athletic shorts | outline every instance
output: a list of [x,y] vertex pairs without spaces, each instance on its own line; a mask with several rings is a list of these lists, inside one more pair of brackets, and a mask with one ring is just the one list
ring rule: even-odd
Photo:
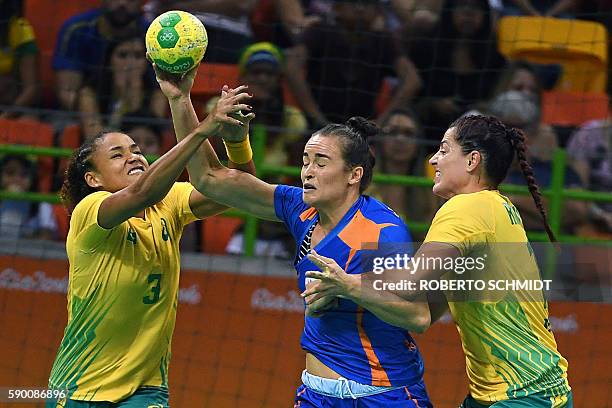
[[351,398],[338,398],[320,394],[302,385],[298,389],[296,394],[294,408],[319,408],[323,407],[328,408],[378,408],[382,407],[387,408],[432,408],[433,406],[429,400],[424,385],[419,384],[411,386],[399,388],[373,395],[360,397],[355,399]]
[[475,401],[471,396],[468,396],[458,408],[573,408],[573,397],[571,392],[564,395],[555,397],[543,396],[542,393],[538,393],[524,397],[508,400],[496,402],[491,405],[484,405]]
[[83,401],[67,399],[61,400],[47,401],[46,408],[169,408],[169,396],[167,388],[157,387],[141,387],[133,394],[127,398],[119,402],[97,401]]

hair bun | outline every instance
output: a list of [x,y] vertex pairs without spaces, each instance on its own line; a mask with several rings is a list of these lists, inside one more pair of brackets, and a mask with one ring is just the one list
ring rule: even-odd
[[379,133],[379,129],[376,124],[364,118],[359,116],[355,116],[347,120],[346,125],[360,135],[363,139],[367,141],[369,137],[375,136]]

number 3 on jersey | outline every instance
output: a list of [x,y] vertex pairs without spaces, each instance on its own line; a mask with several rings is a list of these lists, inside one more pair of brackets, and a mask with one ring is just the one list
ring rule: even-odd
[[149,290],[147,294],[143,298],[143,304],[154,304],[159,300],[160,296],[161,274],[157,273],[153,273],[148,276],[148,283],[152,285]]

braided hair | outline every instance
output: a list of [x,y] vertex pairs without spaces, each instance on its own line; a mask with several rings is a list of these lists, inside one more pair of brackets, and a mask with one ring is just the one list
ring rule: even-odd
[[556,238],[548,222],[546,211],[544,207],[540,190],[535,178],[533,170],[527,159],[527,148],[524,134],[521,130],[505,126],[500,120],[492,116],[476,115],[468,115],[458,119],[449,126],[456,129],[456,139],[465,155],[473,151],[477,151],[483,156],[484,169],[493,188],[497,188],[506,177],[515,155],[517,159],[531,195],[540,214],[544,228],[551,242],[556,242]]
[[69,214],[71,214],[75,207],[83,198],[97,190],[87,184],[84,177],[87,172],[94,169],[93,163],[90,160],[97,147],[98,143],[109,132],[103,131],[94,137],[85,141],[79,148],[74,151],[72,156],[64,173],[64,180],[60,192],[60,197]]
[[347,120],[345,124],[329,124],[324,127],[312,135],[329,136],[337,136],[342,142],[342,155],[348,169],[360,166],[363,168],[363,175],[360,181],[359,192],[363,193],[371,183],[376,160],[373,152],[370,147],[369,138],[373,138],[379,134],[379,129],[375,124],[362,117],[356,116]]

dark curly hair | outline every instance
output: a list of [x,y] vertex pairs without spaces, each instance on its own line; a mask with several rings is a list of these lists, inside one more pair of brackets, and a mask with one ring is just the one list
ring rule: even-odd
[[551,242],[556,242],[556,238],[549,225],[546,212],[542,200],[542,196],[535,178],[533,170],[527,159],[527,148],[525,140],[525,136],[521,130],[505,126],[500,120],[492,116],[470,115],[459,118],[449,126],[456,129],[455,137],[465,155],[473,151],[478,151],[482,155],[484,168],[492,187],[497,188],[506,177],[515,155],[516,155],[529,190],[541,216],[544,227]]
[[376,160],[368,139],[376,137],[379,133],[378,127],[373,123],[362,117],[356,116],[347,120],[345,124],[329,124],[313,134],[313,136],[317,135],[326,136],[335,136],[341,139],[342,143],[342,155],[348,169],[360,166],[364,168],[363,175],[360,181],[359,192],[363,193],[371,183],[373,172]]
[[92,138],[87,140],[77,149],[73,153],[64,174],[64,180],[60,192],[60,197],[69,214],[71,214],[75,207],[83,198],[97,190],[87,184],[84,177],[87,172],[94,169],[93,163],[90,160],[97,147],[99,141],[105,137],[108,131],[103,131]]

